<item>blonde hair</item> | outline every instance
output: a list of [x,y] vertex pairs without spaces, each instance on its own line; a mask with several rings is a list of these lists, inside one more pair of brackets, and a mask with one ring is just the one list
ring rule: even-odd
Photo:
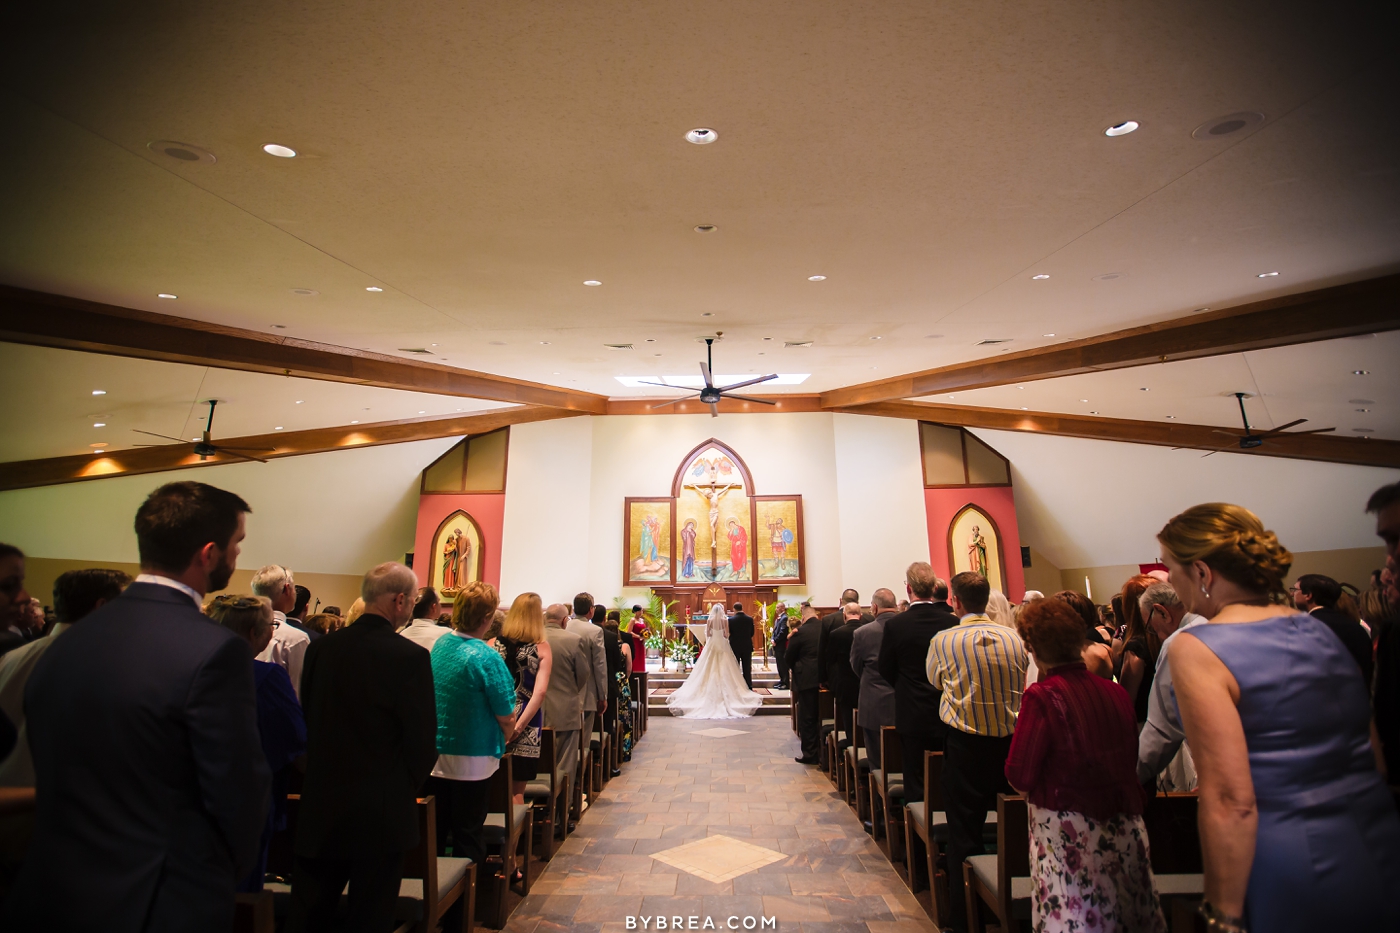
[[1283,592],[1283,583],[1293,562],[1293,556],[1249,509],[1227,503],[1207,503],[1190,508],[1171,519],[1156,536],[1165,551],[1179,564],[1186,565],[1201,561],[1222,577],[1253,592],[1276,594]]
[[1016,620],[1009,601],[1000,590],[992,589],[990,592],[985,612],[988,617],[995,623],[1010,628],[1016,628]]
[[493,615],[499,604],[499,594],[493,585],[476,579],[468,583],[458,592],[453,604],[451,622],[453,629],[464,632],[474,631],[479,628],[488,615]]
[[344,625],[348,626],[354,623],[367,610],[364,598],[356,598],[347,612],[344,621]]
[[502,624],[500,637],[522,644],[537,644],[545,640],[543,611],[541,598],[537,593],[527,592],[517,596],[511,605]]

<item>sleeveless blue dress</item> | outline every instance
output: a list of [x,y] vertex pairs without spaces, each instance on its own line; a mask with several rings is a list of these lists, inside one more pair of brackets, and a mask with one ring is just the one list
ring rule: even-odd
[[1247,892],[1246,913],[1249,928],[1256,933],[1332,930],[1400,930],[1400,817],[1376,766],[1369,740],[1370,706],[1360,670],[1340,640],[1326,625],[1309,615],[1290,615],[1252,623],[1199,625],[1189,630],[1225,664],[1240,685],[1239,711],[1246,738],[1259,815],[1256,849]]

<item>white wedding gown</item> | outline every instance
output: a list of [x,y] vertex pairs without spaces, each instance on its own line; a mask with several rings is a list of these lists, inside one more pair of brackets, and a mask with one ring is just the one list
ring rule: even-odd
[[722,617],[718,624],[712,620],[706,625],[703,651],[687,679],[666,701],[673,714],[692,719],[734,719],[751,717],[763,702],[763,697],[747,688],[740,667],[729,641],[727,620]]

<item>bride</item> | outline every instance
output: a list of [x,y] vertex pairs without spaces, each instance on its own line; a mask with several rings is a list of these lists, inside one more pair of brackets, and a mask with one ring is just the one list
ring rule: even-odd
[[715,604],[710,612],[704,632],[704,649],[685,683],[666,699],[668,707],[676,714],[685,718],[704,719],[733,719],[749,717],[762,705],[762,697],[747,688],[729,640],[728,620],[723,605]]

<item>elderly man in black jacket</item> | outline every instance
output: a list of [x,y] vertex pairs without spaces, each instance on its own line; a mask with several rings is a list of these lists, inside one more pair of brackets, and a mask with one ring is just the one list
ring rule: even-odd
[[878,661],[879,671],[886,681],[895,686],[895,725],[903,752],[905,796],[907,804],[924,800],[923,761],[925,751],[941,751],[946,728],[939,715],[941,692],[928,682],[926,660],[931,640],[938,632],[957,626],[959,619],[934,599],[939,589],[946,596],[948,583],[938,579],[928,562],[914,562],[906,570],[906,586],[910,601],[909,609],[887,620]]
[[391,928],[402,877],[403,852],[418,842],[416,798],[436,762],[436,703],[429,651],[395,632],[410,621],[418,587],[415,575],[407,566],[391,562],[376,566],[363,579],[361,594],[367,609],[353,624],[314,642],[306,652],[301,693],[307,724],[307,768],[297,825],[289,933],[334,929],[340,894],[349,882],[348,930],[381,933]]
[[787,654],[792,695],[797,703],[798,730],[803,754],[796,759],[799,763],[814,765],[819,763],[820,719],[818,701],[820,690],[819,672],[820,620],[813,618],[805,621],[789,636]]
[[259,742],[250,644],[201,614],[202,595],[226,587],[237,563],[248,505],[238,496],[202,483],[176,482],[155,489],[138,510],[135,527],[142,572],[134,584],[53,643],[36,666],[26,686],[27,729],[38,788],[33,841],[0,921],[0,929],[62,931],[229,930],[233,925],[235,884],[255,866],[272,781]]
[[834,702],[836,727],[841,736],[852,741],[850,731],[853,727],[852,715],[858,703],[860,686],[860,678],[851,667],[851,652],[856,631],[864,622],[861,609],[856,603],[848,603],[843,609],[844,623],[829,633],[826,644],[825,667]]

